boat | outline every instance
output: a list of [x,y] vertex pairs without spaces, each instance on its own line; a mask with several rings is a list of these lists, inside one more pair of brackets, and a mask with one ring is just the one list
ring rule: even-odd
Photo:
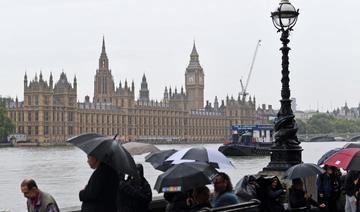
[[232,134],[230,139],[225,141],[223,145],[219,147],[218,150],[227,156],[266,156],[270,155],[272,146],[274,142],[272,137],[273,131],[273,125],[259,124],[254,125],[232,125],[231,128]]

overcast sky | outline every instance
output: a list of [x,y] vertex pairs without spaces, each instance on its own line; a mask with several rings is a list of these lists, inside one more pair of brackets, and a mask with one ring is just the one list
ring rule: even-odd
[[[205,73],[205,99],[213,101],[215,95],[222,99],[228,94],[236,96],[240,90],[239,78],[247,76],[258,38],[263,41],[256,60],[248,89],[251,95],[257,97],[257,104],[267,103],[279,107],[281,70],[280,35],[271,23],[270,13],[278,6],[279,0],[254,0],[248,1],[228,0],[48,0],[19,0],[15,1],[2,1],[0,9],[0,71],[0,95],[23,98],[23,77],[26,70],[31,80],[41,69],[45,78],[52,72],[56,82],[63,68],[71,82],[75,74],[78,79],[78,100],[83,101],[85,95],[93,96],[93,83],[101,48],[102,35],[105,35],[107,53],[116,85],[126,79],[135,81],[137,97],[142,75],[146,74],[152,99],[161,99],[165,85],[180,88],[184,83],[184,76],[194,38],[200,55],[200,61]],[[347,101],[350,106],[357,106],[360,101],[360,61],[360,18],[359,14],[360,2],[355,0],[342,1],[328,0],[311,1],[299,0],[291,3],[300,10],[300,16],[290,38],[290,86],[292,97],[296,97],[298,106],[302,109],[316,109],[325,110],[340,106]]]

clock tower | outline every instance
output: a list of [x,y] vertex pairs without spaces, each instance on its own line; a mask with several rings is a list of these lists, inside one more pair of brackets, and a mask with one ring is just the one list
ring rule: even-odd
[[199,56],[196,49],[195,42],[194,42],[192,51],[190,55],[190,62],[187,68],[186,67],[185,78],[185,85],[188,103],[188,108],[189,110],[196,109],[202,109],[204,106],[204,73],[202,68],[199,62]]

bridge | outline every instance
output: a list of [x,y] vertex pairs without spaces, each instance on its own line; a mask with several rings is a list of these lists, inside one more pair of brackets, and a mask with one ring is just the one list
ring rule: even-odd
[[358,133],[339,133],[319,134],[299,134],[298,136],[299,140],[307,142],[312,142],[331,141],[337,141],[352,142],[356,142],[360,141],[360,132],[356,132]]

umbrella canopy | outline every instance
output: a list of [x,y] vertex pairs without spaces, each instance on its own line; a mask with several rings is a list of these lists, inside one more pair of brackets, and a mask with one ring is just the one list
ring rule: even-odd
[[96,134],[83,134],[81,135],[70,138],[70,139],[66,141],[76,146],[85,152],[87,155],[91,155],[95,157],[100,161],[108,165],[118,172],[119,175],[128,174],[136,177],[138,176],[136,166],[134,160],[130,154],[116,141],[110,138],[106,137]]
[[154,152],[149,154],[145,157],[145,161],[148,162],[150,162],[152,166],[156,169],[161,171],[165,171],[172,166],[171,162],[170,161],[166,162],[165,160],[170,156],[176,152],[178,150],[172,149],[168,150],[163,150],[158,152]]
[[326,160],[324,162],[325,165],[333,166],[344,169],[345,170],[360,170],[360,148],[346,148],[348,149],[343,149],[337,152],[331,156]]
[[287,170],[284,176],[284,178],[289,179],[304,178],[324,173],[324,172],[325,171],[315,164],[309,163],[300,163],[302,164],[298,164],[291,167]]
[[330,150],[323,155],[318,161],[317,165],[322,165],[324,162],[326,160],[331,156],[338,152],[339,151],[343,149],[354,148],[360,148],[360,143],[349,143],[345,144],[342,148],[335,148],[331,150]]
[[320,165],[324,163],[324,161],[337,152],[343,149],[341,148],[334,148],[336,149],[332,149],[328,151],[318,160],[317,165]]
[[137,142],[129,142],[124,144],[123,143],[123,147],[132,155],[140,155],[145,153],[149,153],[158,152],[160,151],[157,147],[152,144],[149,144]]
[[180,150],[175,153],[165,160],[167,161],[188,160],[193,160],[201,162],[205,162],[208,163],[215,168],[235,168],[234,166],[228,158],[222,153],[215,149],[213,149],[202,147],[191,147],[193,148],[188,148]]
[[206,163],[200,162],[192,162],[188,163],[183,163],[177,164],[168,169],[167,171],[160,175],[158,177],[154,187],[159,193],[164,192],[176,192],[180,191],[185,192],[191,189],[211,183],[213,179],[218,173],[213,167]]

